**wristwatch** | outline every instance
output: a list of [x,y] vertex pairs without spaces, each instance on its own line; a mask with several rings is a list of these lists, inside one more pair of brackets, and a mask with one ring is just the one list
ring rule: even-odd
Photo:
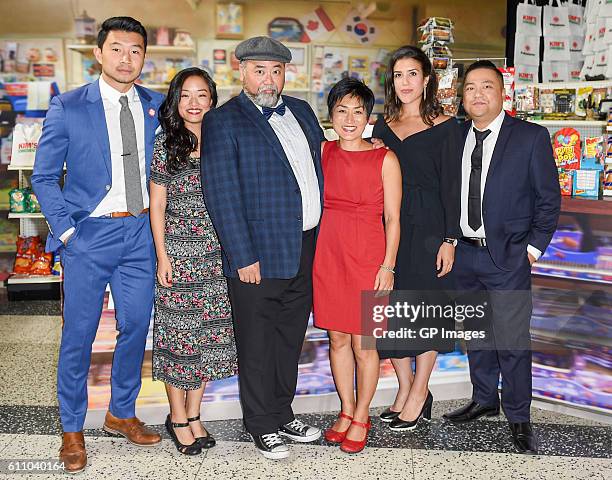
[[458,240],[453,238],[444,238],[443,241],[445,243],[451,244],[454,247],[456,247],[458,243]]

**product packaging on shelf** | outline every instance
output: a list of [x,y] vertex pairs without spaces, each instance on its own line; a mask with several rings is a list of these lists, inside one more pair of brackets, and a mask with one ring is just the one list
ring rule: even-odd
[[574,172],[573,195],[575,197],[598,198],[600,192],[601,178],[602,170],[593,170],[579,169]]
[[27,209],[26,193],[24,189],[14,188],[9,193],[9,209],[11,213],[26,213]]
[[555,160],[558,168],[569,170],[570,169],[580,169],[581,147],[580,133],[575,129],[567,127],[556,132],[553,136],[553,151]]

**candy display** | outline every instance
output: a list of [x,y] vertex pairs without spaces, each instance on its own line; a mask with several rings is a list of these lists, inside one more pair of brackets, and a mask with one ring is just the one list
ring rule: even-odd
[[567,127],[556,132],[553,136],[553,150],[556,163],[558,168],[569,169],[576,169],[580,168],[581,148],[580,134],[576,129]]

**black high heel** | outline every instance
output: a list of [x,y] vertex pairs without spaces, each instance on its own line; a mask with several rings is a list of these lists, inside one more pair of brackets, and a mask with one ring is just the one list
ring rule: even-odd
[[[203,437],[195,437],[196,440],[203,449],[208,449],[213,447],[216,445],[216,441],[212,435],[207,430],[207,435]],[[187,418],[188,422],[194,422],[200,420],[200,415],[196,416],[198,417]]]
[[389,407],[383,411],[379,416],[379,417],[382,422],[389,423],[396,419],[398,417],[401,412],[398,412],[391,410],[391,407]]
[[189,427],[189,423],[173,423],[171,420],[171,416],[172,415],[168,414],[165,424],[166,429],[171,437],[178,451],[183,454],[192,456],[201,454],[201,447],[197,439],[190,445],[184,445],[179,441],[174,428],[178,428]]
[[389,428],[394,431],[408,431],[413,430],[417,427],[418,423],[421,418],[426,421],[431,421],[431,413],[433,401],[433,397],[430,391],[428,391],[428,395],[419,414],[416,419],[411,421],[403,420],[398,416],[389,424]]

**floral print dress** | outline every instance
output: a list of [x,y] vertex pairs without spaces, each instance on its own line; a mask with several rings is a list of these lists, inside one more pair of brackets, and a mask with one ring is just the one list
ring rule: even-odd
[[156,137],[151,170],[151,181],[167,188],[167,203],[165,215],[165,247],[172,266],[172,286],[168,288],[156,283],[153,352],[153,378],[183,390],[199,389],[203,382],[229,377],[237,373],[237,360],[230,306],[226,280],[222,272],[220,245],[204,203],[201,187],[199,159],[194,159],[186,169],[174,174],[169,174],[166,168],[166,153],[163,143],[166,136],[162,133]]

